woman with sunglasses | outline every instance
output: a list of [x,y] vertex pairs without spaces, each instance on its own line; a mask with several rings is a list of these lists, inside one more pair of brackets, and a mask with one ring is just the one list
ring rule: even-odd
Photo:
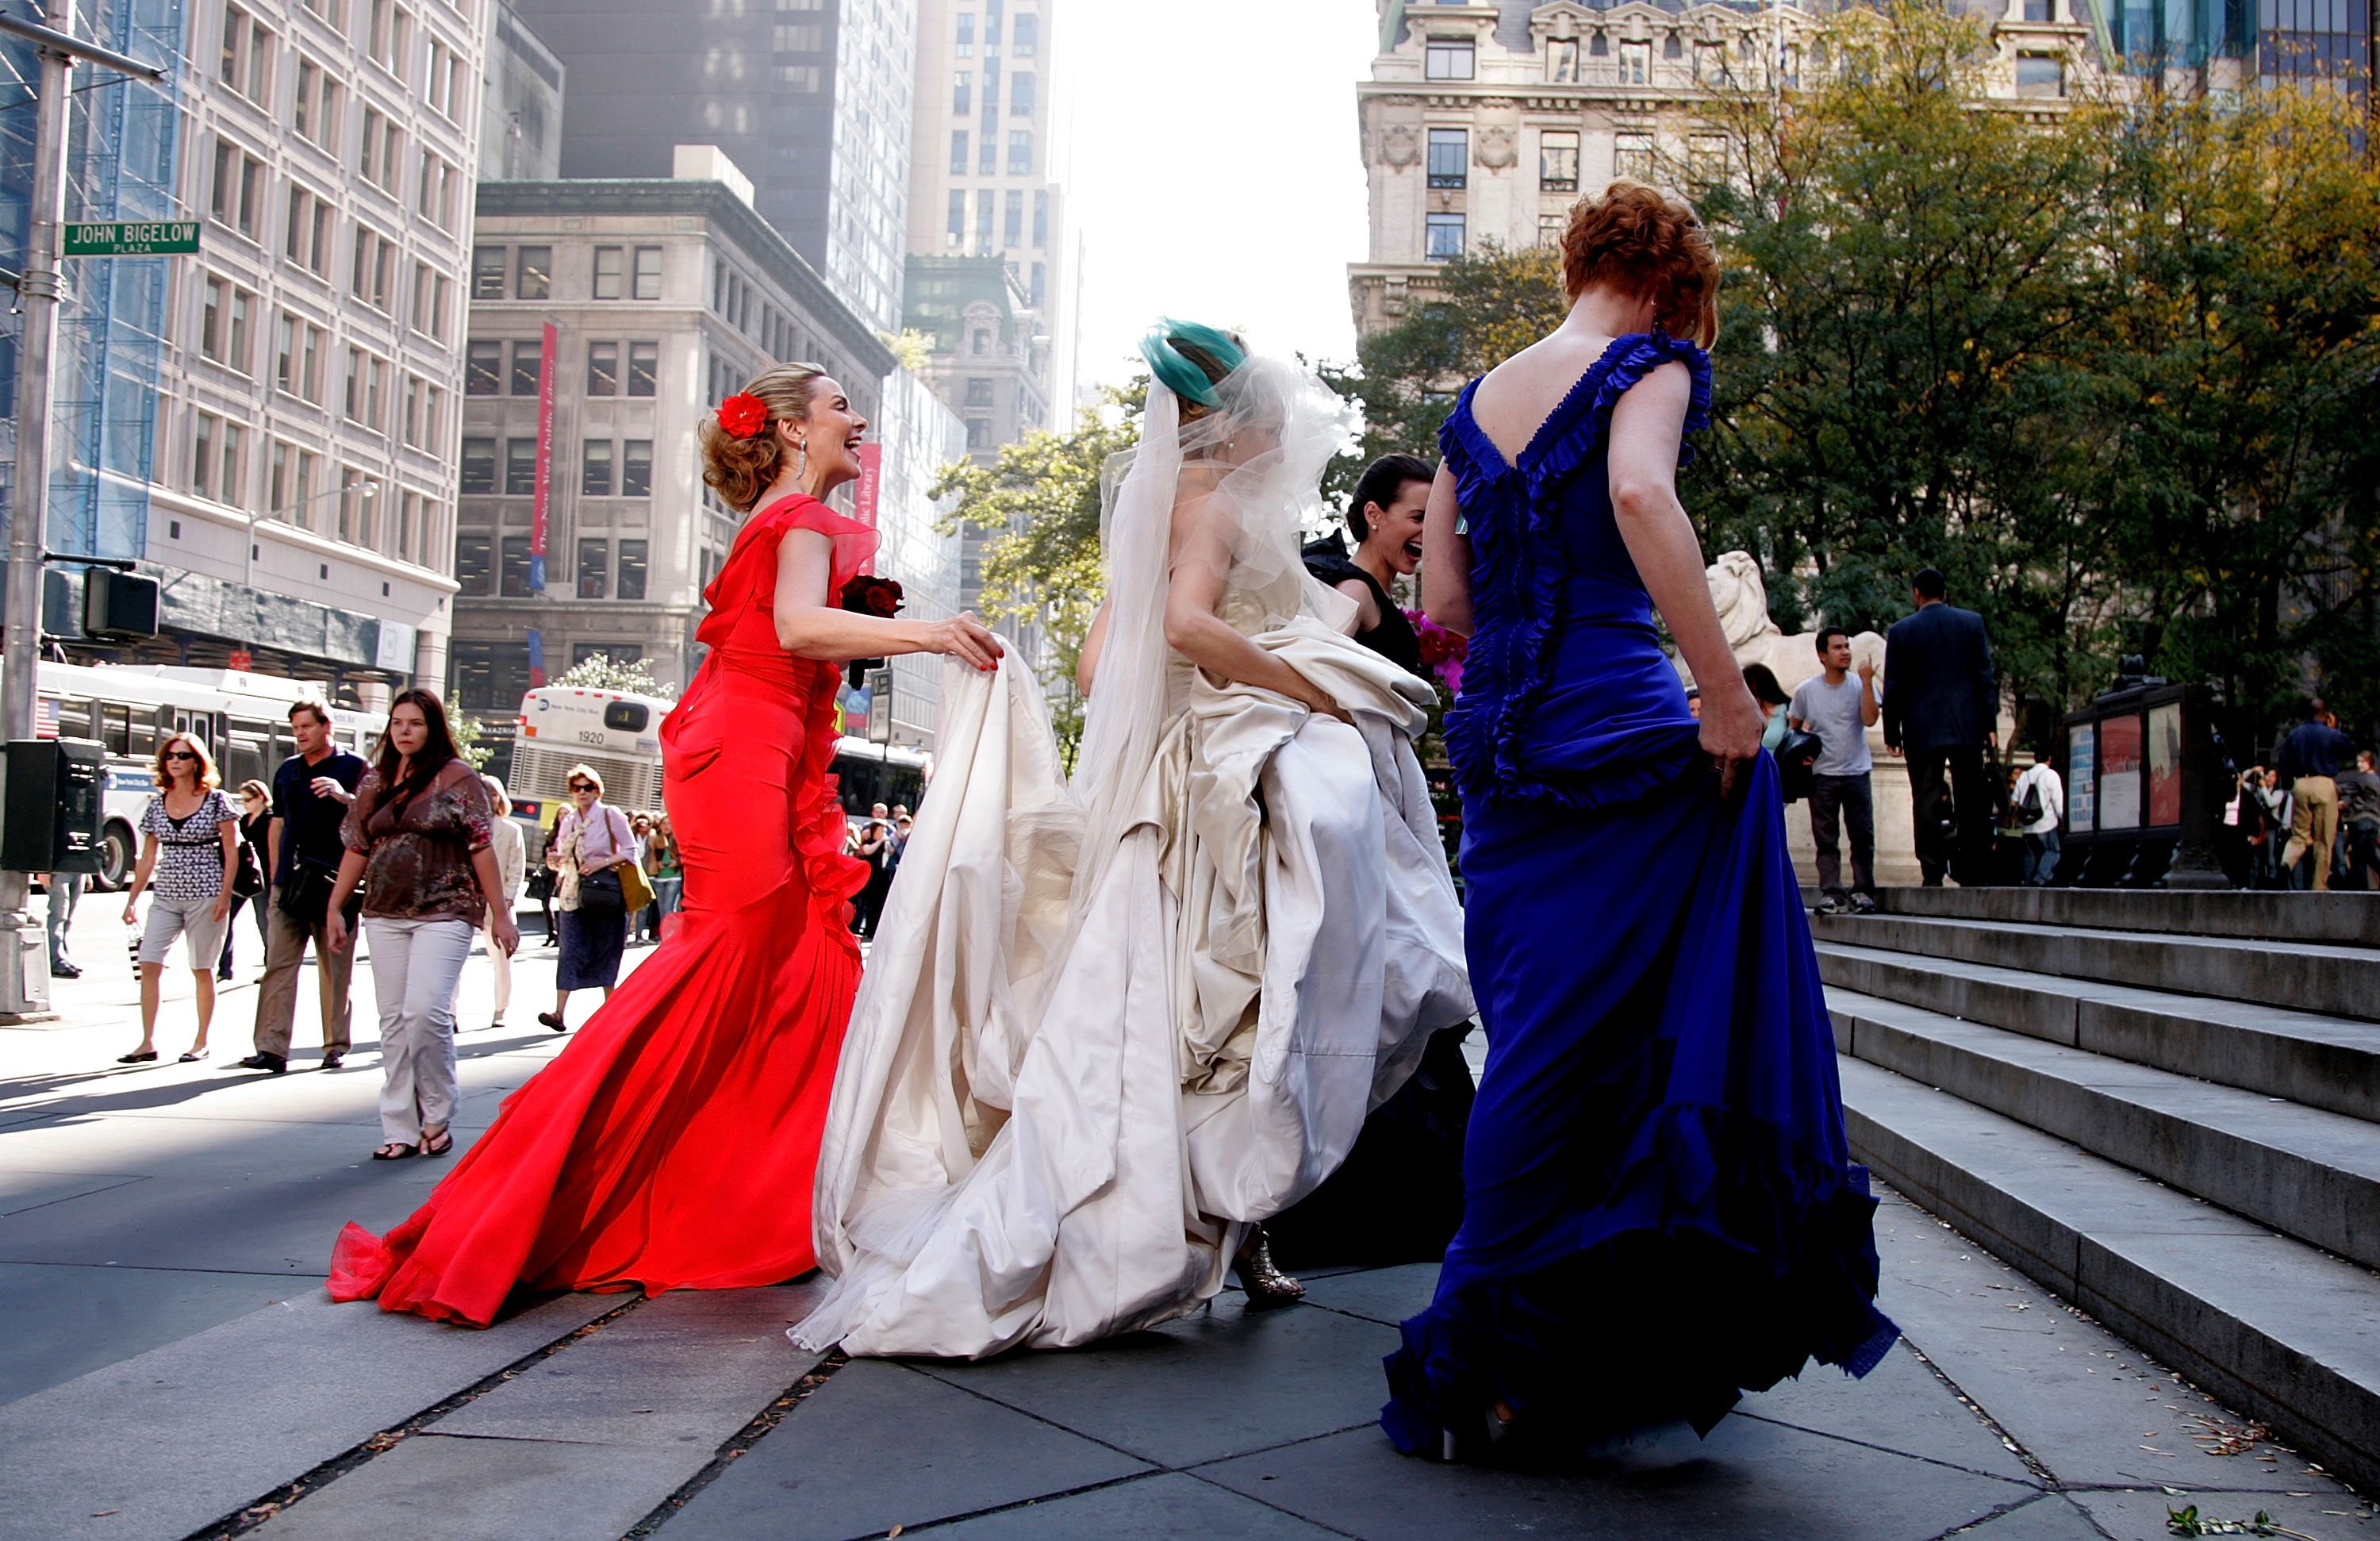
[[154,882],[148,923],[138,952],[143,1035],[137,1050],[119,1057],[118,1063],[134,1064],[157,1061],[154,1038],[164,966],[174,940],[183,937],[195,982],[198,1025],[194,1046],[179,1059],[189,1063],[206,1059],[215,994],[213,970],[224,947],[239,852],[237,816],[220,790],[216,768],[197,738],[175,732],[160,745],[154,772],[159,792],[151,798],[139,823],[144,844],[128,892],[123,921],[128,927],[137,923],[139,898]]
[[556,975],[556,1004],[552,1013],[539,1013],[538,1021],[556,1033],[567,1031],[567,1001],[575,989],[596,989],[607,1001],[618,981],[628,923],[618,868],[634,860],[633,834],[625,815],[602,802],[603,785],[599,774],[584,764],[573,767],[565,783],[572,807],[562,815],[547,854],[547,865],[553,875],[554,907],[561,912],[561,953]]
[[[329,1289],[335,1299],[378,1298],[382,1308],[484,1326],[514,1291],[720,1289],[778,1283],[815,1266],[809,1202],[822,1129],[861,964],[847,916],[868,869],[843,854],[846,821],[828,770],[835,745],[836,686],[849,660],[937,651],[982,671],[995,668],[1002,645],[969,616],[924,623],[844,609],[839,598],[874,553],[875,531],[830,511],[821,499],[857,476],[865,421],[837,383],[811,364],[777,364],[702,426],[705,480],[747,517],[707,597],[703,665],[662,730],[665,795],[685,880],[679,921],[548,1066],[520,1089],[419,1211],[383,1237],[349,1225],[334,1250]],[[583,914],[587,862],[606,860],[602,837],[577,842]]]

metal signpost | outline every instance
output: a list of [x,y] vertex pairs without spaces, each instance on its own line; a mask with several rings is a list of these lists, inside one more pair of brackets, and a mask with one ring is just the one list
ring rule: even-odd
[[[32,194],[29,213],[24,270],[17,284],[23,315],[18,348],[17,455],[11,499],[5,644],[0,646],[0,739],[33,739],[42,572],[51,462],[52,368],[57,335],[67,159],[67,81],[70,66],[79,59],[155,82],[164,79],[163,69],[70,36],[71,0],[44,0],[46,26],[0,15],[0,30],[33,40],[40,47]],[[0,1023],[50,1018],[45,932],[25,911],[29,884],[26,872],[0,870]],[[117,234],[188,230],[194,241],[195,226],[171,223],[114,226]],[[153,244],[149,249],[195,249]]]

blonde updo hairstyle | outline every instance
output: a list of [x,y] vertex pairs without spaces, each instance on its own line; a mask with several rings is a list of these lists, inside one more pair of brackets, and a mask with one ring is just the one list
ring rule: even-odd
[[704,464],[703,479],[734,508],[748,513],[781,474],[788,451],[777,430],[780,423],[807,421],[816,382],[829,377],[820,366],[801,361],[774,364],[743,387],[743,393],[758,397],[768,408],[770,419],[763,430],[748,438],[737,438],[721,426],[716,411],[702,420],[699,432]]
[[1572,206],[1560,249],[1566,294],[1572,300],[1599,282],[1651,299],[1657,325],[1669,335],[1710,347],[1719,332],[1717,300],[1720,272],[1714,245],[1694,208],[1682,198],[1633,178],[1620,178],[1600,194],[1583,197]]

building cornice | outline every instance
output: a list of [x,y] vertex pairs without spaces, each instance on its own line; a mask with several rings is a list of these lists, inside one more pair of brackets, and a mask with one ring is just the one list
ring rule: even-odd
[[149,484],[146,488],[154,505],[173,515],[194,517],[228,528],[247,530],[252,538],[295,547],[322,558],[335,558],[393,578],[400,578],[438,593],[452,594],[458,591],[457,582],[449,576],[364,548],[339,541],[261,514],[256,515],[157,484]]
[[654,177],[650,179],[570,179],[549,181],[481,181],[475,204],[479,219],[507,218],[556,221],[576,217],[698,217],[710,223],[780,285],[862,367],[880,379],[892,371],[898,362],[883,340],[839,298],[816,269],[771,225],[721,182]]

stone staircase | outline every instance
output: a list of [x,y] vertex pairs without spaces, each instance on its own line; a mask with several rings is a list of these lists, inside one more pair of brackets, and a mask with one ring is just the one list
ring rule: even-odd
[[2380,1486],[2380,894],[1898,889],[1885,891],[1876,916],[1812,916],[1838,1044],[1851,1143],[1878,1177],[2371,1493]]

